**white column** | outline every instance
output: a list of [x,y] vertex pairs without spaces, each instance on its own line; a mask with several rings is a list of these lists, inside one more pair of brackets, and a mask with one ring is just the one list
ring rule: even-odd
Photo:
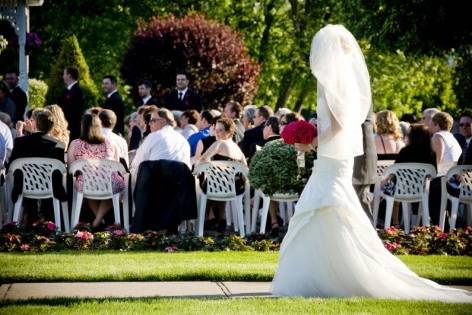
[[25,0],[19,0],[17,8],[17,17],[16,17],[18,29],[19,51],[19,66],[20,80],[19,84],[22,89],[28,94],[28,58],[25,51],[26,38],[26,34],[28,27],[28,21],[27,13],[28,9],[25,4]]

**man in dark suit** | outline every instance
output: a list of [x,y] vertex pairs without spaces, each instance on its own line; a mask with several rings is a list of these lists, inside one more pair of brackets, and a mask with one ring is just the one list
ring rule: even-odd
[[16,121],[15,117],[16,115],[16,110],[14,102],[13,102],[9,96],[10,92],[9,91],[8,85],[4,81],[0,81],[0,112],[2,112],[6,113],[10,117],[11,121]]
[[237,143],[241,142],[244,136],[245,129],[241,121],[242,107],[238,102],[234,101],[231,101],[227,102],[224,108],[223,115],[231,119],[232,119],[235,124],[236,127],[235,132],[233,136],[233,140],[236,144]]
[[[16,120],[23,120],[24,113],[27,106],[27,96],[25,92],[21,88],[18,84],[19,80],[18,73],[15,71],[10,71],[5,73],[5,80],[10,90],[10,96],[11,100],[15,103],[16,107]],[[14,120],[13,123],[17,123]]]
[[110,109],[116,114],[117,120],[116,124],[112,132],[123,135],[124,133],[124,114],[125,106],[122,98],[117,89],[117,77],[110,75],[108,75],[103,78],[102,82],[102,86],[103,90],[106,94],[106,98],[104,103],[102,107],[105,109]]
[[181,111],[192,110],[203,111],[202,102],[199,96],[193,91],[189,87],[189,82],[188,75],[184,73],[177,73],[176,78],[176,90],[173,91],[165,95],[164,100],[164,106],[170,110],[177,110]]
[[84,105],[84,94],[78,82],[79,76],[79,72],[77,68],[73,66],[64,69],[63,78],[66,88],[63,94],[63,97],[59,105],[63,111],[66,119],[68,123],[68,127],[70,132],[70,141],[79,138],[80,134],[81,122],[81,118],[85,110]]
[[265,143],[263,135],[263,130],[265,126],[265,122],[274,114],[271,108],[267,106],[262,106],[257,108],[254,120],[255,127],[251,129],[246,130],[244,134],[243,140],[239,144],[240,148],[245,155],[248,160],[255,154],[257,150],[257,146],[262,147]]
[[[34,133],[23,137],[18,137],[14,140],[14,144],[7,168],[8,169],[12,162],[20,158],[35,157],[56,159],[64,163],[65,147],[59,140],[53,138],[48,135],[54,124],[52,113],[48,110],[43,109],[35,112],[33,128]],[[62,185],[62,174],[59,172],[53,174],[53,190],[55,197],[61,200],[66,200],[67,196]],[[12,194],[13,201],[16,201],[22,190],[23,176],[29,176],[18,171],[14,173],[14,184]],[[31,212],[36,210],[37,201],[25,200],[24,205],[28,223],[33,223],[37,218],[37,213]],[[41,212],[49,219],[53,219],[52,207],[52,203],[42,202]]]
[[369,190],[371,184],[375,184],[377,177],[376,169],[377,165],[377,157],[374,136],[374,116],[371,110],[366,119],[362,125],[363,139],[363,146],[364,154],[354,158],[353,185],[363,209],[369,218],[372,223],[373,221],[373,217]]
[[144,105],[158,105],[158,101],[151,95],[152,84],[150,81],[146,80],[142,80],[138,85],[138,93],[140,97],[140,99],[138,103],[137,102],[137,107]]

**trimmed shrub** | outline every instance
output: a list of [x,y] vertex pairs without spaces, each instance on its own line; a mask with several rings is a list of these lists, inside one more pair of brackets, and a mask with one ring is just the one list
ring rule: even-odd
[[83,55],[77,39],[75,35],[72,35],[64,40],[58,57],[51,69],[51,73],[48,82],[49,87],[46,99],[47,104],[56,104],[60,103],[65,88],[63,80],[63,72],[66,67],[71,66],[76,66],[80,72],[79,81],[85,96],[85,107],[97,106],[98,94],[97,89],[89,73],[89,68]]
[[126,83],[134,87],[141,79],[146,78],[151,80],[157,91],[157,96],[161,97],[175,86],[175,80],[176,72],[184,70],[189,74],[191,87],[199,93],[203,100],[206,107],[213,108],[223,105],[228,100],[235,100],[245,105],[251,102],[257,90],[257,78],[260,68],[258,64],[250,58],[239,35],[229,27],[214,21],[205,19],[202,15],[193,14],[180,19],[174,16],[160,17],[154,17],[147,23],[140,23],[125,55],[121,71],[122,76]]
[[44,107],[46,100],[46,96],[48,89],[48,85],[44,81],[36,79],[29,79],[28,82],[29,105],[30,108]]

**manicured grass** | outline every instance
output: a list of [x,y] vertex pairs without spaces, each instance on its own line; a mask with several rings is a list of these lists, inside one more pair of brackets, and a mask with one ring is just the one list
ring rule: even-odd
[[[198,280],[221,281],[270,281],[273,276],[278,258],[278,252],[193,252],[171,253],[145,252],[100,252],[92,253],[63,252],[42,254],[0,253],[0,282],[48,282],[71,281],[173,281]],[[472,257],[456,256],[399,256],[413,270],[422,276],[444,284],[472,285]]]
[[4,303],[0,309],[0,314],[112,314],[285,314],[345,314],[349,313],[366,314],[470,314],[471,304],[450,304],[434,302],[428,302],[363,299],[317,299],[285,298],[281,299],[267,298],[221,299],[177,299],[145,298],[143,299],[105,299],[101,300],[79,299],[66,299],[36,300],[21,302],[15,301]]

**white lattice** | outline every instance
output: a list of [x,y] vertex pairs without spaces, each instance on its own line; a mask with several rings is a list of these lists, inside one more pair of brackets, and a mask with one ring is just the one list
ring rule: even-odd
[[112,173],[118,172],[122,174],[127,173],[121,163],[115,161],[103,159],[81,159],[73,162],[69,171],[74,175],[82,174],[83,184],[83,194],[88,196],[99,197],[113,196],[112,179]]
[[38,198],[39,199],[51,198],[53,193],[52,184],[52,174],[54,170],[58,170],[62,173],[67,172],[64,164],[58,160],[45,158],[22,158],[13,161],[9,171],[13,174],[16,170],[20,170],[23,174],[23,193],[24,197]]
[[394,174],[396,179],[394,199],[413,201],[420,201],[424,191],[426,179],[434,177],[436,175],[436,171],[432,165],[420,163],[397,163],[388,167],[385,173],[385,177]]
[[377,163],[376,172],[378,177],[381,178],[383,177],[385,172],[389,166],[394,164],[395,160],[378,160]]

